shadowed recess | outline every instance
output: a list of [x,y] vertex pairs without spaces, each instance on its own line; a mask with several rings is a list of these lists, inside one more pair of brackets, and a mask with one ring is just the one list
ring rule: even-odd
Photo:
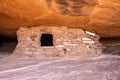
[[16,38],[9,38],[1,36],[0,37],[0,55],[3,54],[1,55],[12,54],[18,42]]

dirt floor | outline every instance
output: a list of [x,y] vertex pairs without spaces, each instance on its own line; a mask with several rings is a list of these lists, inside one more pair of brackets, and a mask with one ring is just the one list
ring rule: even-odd
[[33,59],[29,59],[22,57],[13,57],[11,56],[3,58],[0,59],[0,80],[120,80],[120,56],[110,55],[100,55],[102,56],[86,59],[80,59],[79,57],[73,58],[55,58]]

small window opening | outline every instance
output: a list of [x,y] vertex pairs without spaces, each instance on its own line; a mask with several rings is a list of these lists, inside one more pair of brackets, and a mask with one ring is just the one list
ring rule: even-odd
[[53,35],[51,34],[42,34],[40,42],[41,42],[41,46],[53,46]]

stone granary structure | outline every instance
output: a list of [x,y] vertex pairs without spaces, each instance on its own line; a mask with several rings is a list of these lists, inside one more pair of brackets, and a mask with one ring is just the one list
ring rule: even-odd
[[49,57],[66,56],[78,56],[78,55],[82,57],[93,56],[94,56],[100,52],[99,47],[101,44],[99,42],[99,36],[97,34],[91,33],[87,31],[81,30],[83,29],[75,28],[61,27],[55,27],[39,26],[37,27],[29,27],[31,28],[22,27],[17,31],[18,43],[18,44],[15,50],[14,49],[14,54],[17,54],[37,57],[45,56]]

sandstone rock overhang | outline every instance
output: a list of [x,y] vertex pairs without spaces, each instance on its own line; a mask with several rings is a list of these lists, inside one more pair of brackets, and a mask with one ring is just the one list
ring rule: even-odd
[[0,0],[0,35],[2,35],[10,37],[15,37],[17,29],[22,26],[34,26],[38,25],[45,26],[63,26],[80,28],[84,29],[98,33],[101,37],[110,38],[119,38],[120,36],[120,0],[11,0],[13,1],[7,0]]

